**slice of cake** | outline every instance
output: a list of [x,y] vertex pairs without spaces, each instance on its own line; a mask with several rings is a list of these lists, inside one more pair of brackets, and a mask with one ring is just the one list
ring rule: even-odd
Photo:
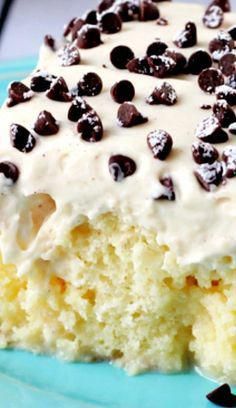
[[36,70],[22,82],[11,82],[8,91],[8,98],[0,112],[1,133],[0,146],[0,249],[2,262],[0,269],[0,346],[21,348],[38,353],[54,354],[63,359],[88,361],[102,359],[113,361],[132,374],[147,370],[178,371],[195,364],[211,375],[236,382],[236,167],[236,47],[236,14],[229,11],[229,2],[215,1],[206,9],[199,5],[144,1],[103,0],[96,9],[79,18],[73,19],[65,28],[63,41],[59,46],[51,36],[46,36]]

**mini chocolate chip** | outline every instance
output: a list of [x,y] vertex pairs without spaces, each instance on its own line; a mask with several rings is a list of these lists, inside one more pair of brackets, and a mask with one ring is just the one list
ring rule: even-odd
[[177,37],[174,39],[174,43],[177,47],[182,48],[187,48],[196,45],[197,41],[197,31],[196,26],[193,22],[189,22],[185,25],[185,29],[179,33]]
[[188,67],[188,72],[194,75],[199,75],[203,70],[212,66],[212,61],[211,57],[206,51],[202,50],[199,50],[195,52],[189,57],[188,64],[187,69]]
[[113,12],[105,12],[107,13],[103,13],[100,19],[99,24],[101,28],[103,33],[110,34],[116,33],[120,31],[122,27],[122,21],[119,15]]
[[229,127],[229,132],[234,135],[236,135],[236,122],[232,123]]
[[76,44],[79,48],[84,49],[88,49],[96,47],[102,44],[100,33],[100,29],[95,26],[87,24],[84,24],[78,32],[77,30],[77,39]]
[[164,78],[170,76],[174,71],[176,67],[176,62],[170,57],[164,54],[164,55],[148,57],[148,61],[151,71],[152,73],[153,71],[154,76],[160,78]]
[[110,157],[109,162],[109,171],[114,181],[118,182],[122,182],[125,178],[130,176],[134,174],[136,170],[136,164],[133,159],[129,157],[118,154],[119,155],[114,155]]
[[122,127],[130,127],[141,124],[145,123],[149,120],[141,114],[134,105],[129,102],[124,102],[120,107],[118,111],[118,124]]
[[146,55],[150,57],[150,56],[155,55],[155,56],[162,55],[165,51],[167,49],[167,45],[161,41],[158,40],[150,44],[147,49],[146,54]]
[[55,39],[50,35],[45,35],[44,40],[44,44],[48,47],[53,51],[55,51],[56,47],[55,49]]
[[7,161],[3,161],[5,162],[0,162],[0,173],[4,175],[6,178],[11,180],[13,182],[11,183],[16,183],[19,177],[19,170],[17,166],[11,162]]
[[136,3],[131,0],[132,1],[128,1],[118,2],[118,4],[116,10],[116,12],[118,12],[123,22],[127,22],[132,21],[138,17],[140,8]]
[[220,123],[223,128],[228,128],[230,124],[236,121],[236,116],[233,110],[225,100],[219,100],[214,104],[213,108],[213,112],[215,116],[216,116]]
[[79,119],[77,127],[78,133],[81,133],[81,138],[87,142],[93,142],[91,143],[97,142],[101,140],[103,135],[103,126],[101,121],[99,117],[95,111],[93,110],[90,111],[86,113]]
[[134,54],[133,52],[129,47],[120,45],[112,49],[114,50],[111,51],[110,58],[111,62],[116,68],[121,69],[125,69],[129,61],[130,61],[134,58]]
[[173,142],[172,138],[166,131],[159,129],[149,133],[147,137],[147,141],[148,145],[152,152],[155,159],[164,160],[165,160],[170,153],[172,148]]
[[211,5],[215,5],[219,6],[222,10],[224,12],[229,12],[231,9],[229,0],[213,0],[211,4]]
[[221,58],[219,61],[219,68],[224,75],[226,76],[230,76],[236,73],[236,54],[232,53],[228,53],[221,57]]
[[128,101],[132,101],[135,95],[135,89],[133,85],[130,81],[126,80],[123,80],[118,82],[113,85],[110,92],[112,97],[114,101],[121,104]]
[[36,142],[35,138],[27,129],[22,126],[18,124],[12,124],[10,128],[10,136],[13,147],[24,153],[27,153],[32,151],[35,146]]
[[212,191],[223,182],[223,167],[221,162],[217,161],[215,161],[215,162],[211,164],[207,163],[202,164],[198,166],[194,173],[198,181],[202,188],[209,192]]
[[233,88],[227,85],[223,85],[216,88],[216,95],[217,99],[225,99],[228,103],[228,104],[232,106],[236,105],[236,89]]
[[115,0],[103,0],[99,3],[98,7],[98,11],[100,14],[104,12],[106,10],[110,8],[114,4]]
[[217,149],[210,144],[209,143],[205,143],[200,141],[201,142],[194,142],[192,145],[192,153],[194,160],[197,164],[201,164],[206,163],[211,164],[217,160],[219,156]]
[[60,59],[61,61],[61,65],[65,67],[79,64],[81,60],[80,55],[80,53],[78,49],[75,45],[71,44],[69,44],[65,46],[59,54]]
[[236,398],[232,393],[231,395],[231,390],[229,385],[225,383],[225,384],[222,385],[218,387],[208,394],[206,396],[207,399],[213,403],[219,406],[224,407],[235,407],[236,405]]
[[203,104],[199,107],[204,110],[210,110],[211,109],[211,105],[207,104]]
[[174,105],[177,101],[177,95],[175,90],[172,86],[172,85],[167,82],[163,82],[162,84],[156,87],[155,88],[151,95],[146,99],[146,102],[151,105],[155,104]]
[[79,81],[77,85],[78,89],[78,95],[83,96],[95,96],[101,93],[103,85],[101,78],[95,73],[91,72],[85,74],[81,80]]
[[21,82],[13,82],[9,85],[8,90],[8,96],[7,105],[8,107],[12,107],[20,103],[23,103],[28,101],[32,98],[34,94],[26,85]]
[[164,26],[168,25],[168,20],[165,18],[162,17],[158,18],[156,23],[157,25]]
[[229,77],[226,79],[225,85],[226,85],[236,90],[236,72],[235,74],[233,74]]
[[49,90],[47,91],[46,95],[49,99],[62,102],[68,102],[72,100],[72,98],[70,94],[66,83],[63,77],[58,77],[60,78],[55,79],[52,83]]
[[231,36],[234,41],[236,41],[236,25],[235,25],[231,27],[230,28],[228,31],[228,32]]
[[185,69],[187,64],[187,60],[185,56],[182,53],[178,52],[174,51],[176,50],[170,49],[168,48],[165,52],[165,54],[164,55],[173,59],[176,65],[174,66],[172,74],[176,75],[179,74],[186,72],[185,71]]
[[200,88],[205,92],[210,93],[214,93],[216,88],[217,87],[223,84],[224,84],[224,78],[220,70],[213,68],[208,68],[203,70],[200,74],[198,78],[198,83]]
[[226,164],[226,169],[225,174],[227,178],[231,178],[236,176],[236,147],[234,146],[229,146],[223,151],[222,156],[222,158]]
[[224,143],[228,141],[228,136],[226,132],[222,129],[219,121],[218,118],[213,115],[209,117],[202,120],[198,125],[196,129],[195,136],[199,138],[201,140],[205,142],[214,143],[212,144]]
[[139,19],[141,21],[149,21],[156,20],[160,15],[159,11],[157,7],[152,1],[148,0],[141,0],[140,4]]
[[213,28],[211,29],[217,28],[221,26],[224,18],[224,14],[222,10],[219,6],[215,5],[210,5],[206,10],[204,15],[203,18],[203,24],[208,28]]
[[30,86],[32,91],[37,92],[43,92],[47,91],[50,87],[52,82],[56,79],[56,76],[55,76],[43,71],[38,71],[40,72],[36,72],[34,76],[32,77]]
[[159,179],[160,183],[164,188],[163,191],[160,195],[156,195],[153,197],[155,201],[156,200],[162,200],[175,201],[176,196],[175,195],[173,181],[171,177],[164,177]]
[[224,55],[232,50],[234,46],[234,42],[232,38],[228,32],[224,31],[221,30],[214,39],[210,41],[209,45],[209,49],[211,54],[214,61],[219,61],[223,55]]
[[127,67],[127,69],[131,72],[139,74],[148,75],[153,75],[153,70],[150,65],[147,57],[142,57],[144,58],[135,58],[128,62]]
[[34,131],[40,135],[43,136],[48,136],[52,135],[57,134],[59,130],[59,126],[57,122],[51,113],[45,110],[41,112],[40,112],[34,126]]
[[84,18],[85,23],[88,24],[93,25],[97,25],[98,21],[97,15],[97,11],[95,10],[91,10],[89,11],[88,11]]
[[73,100],[72,104],[69,109],[68,114],[68,119],[71,121],[76,122],[86,113],[87,113],[92,110],[91,106],[82,98],[81,97],[77,97]]

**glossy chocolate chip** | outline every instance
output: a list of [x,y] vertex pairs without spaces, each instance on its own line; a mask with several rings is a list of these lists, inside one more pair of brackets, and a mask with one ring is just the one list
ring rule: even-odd
[[10,136],[13,147],[24,153],[28,153],[32,151],[35,146],[36,142],[35,138],[27,129],[22,126],[18,124],[12,124],[10,128]]
[[236,73],[232,75],[226,79],[225,85],[226,85],[236,90]]
[[222,10],[219,6],[215,5],[210,5],[206,10],[204,15],[203,18],[203,24],[208,28],[214,29],[219,27],[222,25],[224,17],[224,14]]
[[170,49],[169,48],[166,50],[164,55],[174,60],[175,64],[176,64],[174,68],[173,69],[172,74],[176,75],[178,74],[185,73],[186,66],[187,64],[187,60],[185,56],[182,53],[178,52],[174,51],[176,50]]
[[72,100],[72,98],[69,92],[69,90],[65,81],[63,78],[64,77],[60,77],[56,79],[52,82],[52,83],[49,90],[47,91],[46,95],[49,99],[61,102],[68,102]]
[[55,76],[43,71],[38,71],[40,72],[36,72],[34,76],[31,78],[31,82],[30,86],[32,91],[37,92],[43,92],[47,91],[50,87],[52,83],[56,78],[56,76]]
[[188,68],[188,72],[194,75],[199,75],[203,70],[212,66],[212,60],[211,56],[205,51],[203,50],[199,50],[195,52],[189,57],[187,68]]
[[161,56],[156,56],[148,57],[148,63],[150,67],[151,71],[155,77],[162,78],[168,77],[168,76],[172,75],[176,67],[176,63],[172,57],[165,55],[159,55]]
[[216,148],[211,145],[212,144],[201,142],[196,142],[192,144],[192,153],[194,161],[198,164],[208,163],[211,164],[215,162],[218,158],[219,154]]
[[103,126],[101,121],[99,117],[95,111],[93,110],[90,111],[86,113],[79,119],[77,127],[78,133],[81,133],[81,137],[84,141],[92,143],[97,142],[98,142],[102,139],[103,133]]
[[135,95],[135,89],[133,85],[130,81],[126,80],[123,80],[118,82],[113,85],[110,92],[112,97],[115,102],[120,103],[120,104],[125,102],[132,101]]
[[40,113],[34,125],[34,131],[40,135],[43,136],[48,136],[57,134],[59,130],[59,126],[57,122],[51,113],[45,110],[41,112]]
[[147,57],[142,57],[144,58],[135,58],[128,62],[127,67],[127,69],[131,72],[144,75],[153,75],[153,70],[149,63],[149,61]]
[[215,161],[215,162],[211,164],[205,163],[198,166],[194,173],[198,181],[202,188],[209,192],[212,191],[223,182],[223,167],[221,162],[217,161]]
[[96,73],[90,72],[86,74],[85,74],[81,80],[79,81],[77,86],[78,88],[78,94],[82,96],[95,96],[101,93],[103,85],[101,78]]
[[156,87],[155,88],[151,95],[146,99],[146,102],[151,105],[158,104],[170,105],[174,105],[177,101],[177,95],[175,90],[172,86],[172,85],[167,82],[163,82],[162,84]]
[[98,6],[98,11],[100,14],[104,12],[104,11],[108,9],[114,4],[115,0],[104,0],[100,2]]
[[160,26],[167,26],[168,24],[168,20],[166,18],[160,17],[159,19],[158,17],[156,24]]
[[129,61],[130,61],[134,58],[134,54],[132,50],[129,47],[121,45],[116,47],[111,51],[110,58],[111,62],[116,68],[121,69],[125,69]]
[[211,5],[215,5],[219,6],[222,10],[224,12],[229,12],[231,10],[230,1],[228,0],[213,0],[211,4]]
[[61,65],[65,67],[70,66],[76,65],[80,64],[81,59],[79,50],[76,46],[72,44],[67,44],[59,54],[60,62],[61,60]]
[[223,85],[216,88],[216,95],[217,99],[223,99],[227,101],[229,105],[233,106],[236,105],[236,89],[233,88],[227,85]]
[[234,135],[236,135],[236,122],[232,123],[229,127],[229,132]]
[[50,35],[46,35],[44,38],[44,44],[53,51],[55,51],[56,47],[55,46],[56,43],[54,38]]
[[149,133],[147,137],[147,142],[149,147],[152,152],[153,156],[155,159],[164,160],[167,158],[171,151],[173,143],[172,137],[165,131],[160,129],[159,129]]
[[8,161],[3,161],[5,162],[0,162],[0,173],[4,175],[7,179],[11,180],[12,183],[16,183],[19,177],[19,170],[17,166],[13,163]]
[[122,21],[119,15],[113,12],[106,12],[108,13],[103,13],[100,19],[99,24],[103,33],[109,34],[113,34],[119,32],[122,28]]
[[219,143],[224,143],[228,141],[228,137],[227,133],[223,130],[218,119],[214,116],[213,115],[209,117],[202,120],[198,125],[196,129],[195,136],[199,138],[201,140],[205,142],[216,144]]
[[222,154],[222,158],[226,165],[226,169],[225,174],[227,178],[231,178],[236,176],[236,147],[234,146],[227,146],[229,147],[225,148]]
[[90,10],[90,12],[89,10],[85,16],[84,15],[84,20],[86,24],[95,25],[99,24],[98,23],[98,18],[97,11],[95,10]]
[[110,157],[109,162],[109,171],[112,177],[115,182],[122,182],[125,178],[130,176],[134,174],[136,170],[136,164],[133,159],[129,157],[118,154],[119,155],[114,155]]
[[236,54],[232,52],[224,55],[219,61],[219,68],[224,75],[226,76],[230,76],[236,73]]
[[158,9],[156,5],[150,0],[142,0],[140,1],[139,20],[142,21],[150,21],[158,19],[160,14]]
[[13,82],[9,85],[8,90],[8,96],[7,105],[8,107],[12,107],[20,103],[23,103],[28,101],[32,98],[34,94],[26,85],[21,82]]
[[235,25],[231,27],[230,27],[228,31],[228,32],[234,41],[236,41],[236,25]]
[[182,48],[187,48],[196,45],[197,41],[197,31],[196,26],[193,22],[189,22],[185,25],[185,29],[179,33],[177,37],[175,38],[174,43],[177,47]]
[[79,48],[84,49],[88,49],[96,47],[102,44],[100,32],[99,28],[95,26],[87,24],[86,24],[81,27],[81,28],[77,33],[77,39],[76,44]]
[[127,22],[135,20],[138,17],[140,8],[138,4],[131,0],[128,1],[118,2],[116,10],[116,12],[118,12],[123,22]]
[[198,78],[198,82],[199,86],[204,92],[209,93],[214,93],[216,88],[221,85],[224,84],[224,78],[220,70],[219,70],[215,68],[208,68],[203,70],[200,74]]
[[137,125],[142,124],[148,121],[148,119],[141,114],[134,105],[129,102],[124,102],[120,107],[118,111],[118,117],[117,115],[118,123],[121,127],[131,127]]
[[222,56],[231,51],[234,47],[234,42],[231,36],[228,32],[221,30],[214,39],[210,41],[209,46],[209,50],[212,56],[213,60],[218,62],[222,57]]
[[175,196],[174,186],[172,178],[168,176],[167,178],[167,176],[165,177],[160,178],[160,184],[164,187],[162,193],[157,195],[154,195],[154,200],[162,200],[175,201],[176,195]]
[[92,111],[92,109],[90,105],[81,97],[77,97],[73,100],[72,104],[69,109],[68,114],[68,119],[71,121],[76,122],[85,114],[91,111]]
[[146,53],[146,55],[150,57],[151,56],[153,55],[158,56],[163,54],[167,48],[167,45],[161,41],[156,41],[152,43],[148,46]]
[[213,112],[215,116],[216,116],[220,123],[223,128],[228,128],[230,124],[236,121],[236,116],[233,110],[228,103],[224,100],[219,100],[214,104],[213,108]]

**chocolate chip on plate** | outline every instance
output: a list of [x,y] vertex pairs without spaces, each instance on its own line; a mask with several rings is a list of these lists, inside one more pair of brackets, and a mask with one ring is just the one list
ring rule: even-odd
[[78,96],[73,100],[72,104],[69,109],[68,114],[68,119],[71,121],[76,122],[86,113],[87,113],[92,110],[91,106],[81,97],[78,97]]
[[79,119],[77,127],[78,133],[81,133],[81,138],[87,142],[92,142],[90,143],[98,142],[102,139],[103,133],[103,126],[101,121],[99,117],[95,111],[91,110],[86,113],[82,114],[84,115]]
[[198,164],[202,164],[205,163],[211,164],[215,162],[218,158],[219,154],[216,148],[210,144],[209,143],[205,143],[200,141],[201,142],[194,142],[192,145],[192,153],[194,161]]
[[203,70],[200,74],[198,78],[198,82],[199,86],[204,92],[209,93],[214,93],[216,88],[219,86],[224,84],[224,78],[220,70],[219,70],[215,68],[208,68]]
[[122,28],[122,21],[119,15],[113,12],[106,12],[102,14],[99,21],[99,26],[100,26],[103,33],[109,34],[113,34],[119,32]]
[[156,87],[155,88],[151,95],[146,99],[146,102],[151,105],[155,104],[159,104],[170,105],[168,106],[174,105],[177,101],[177,95],[175,90],[172,86],[172,85],[167,82],[163,82],[162,84]]
[[80,64],[81,59],[79,50],[76,46],[72,44],[69,44],[65,46],[59,54],[58,53],[61,63],[61,65],[65,67],[70,66],[76,65]]
[[12,124],[10,128],[10,136],[13,147],[24,153],[28,153],[32,151],[35,146],[36,142],[35,138],[27,129],[22,126],[18,124]]
[[176,68],[176,63],[173,58],[164,54],[163,55],[157,56],[148,57],[148,62],[150,69],[154,76],[160,78],[164,78],[169,76],[173,74]]
[[229,147],[225,148],[222,154],[222,158],[226,165],[226,169],[225,174],[227,178],[231,178],[236,176],[236,147],[234,146],[227,146]]
[[229,105],[233,106],[236,105],[236,89],[233,88],[227,85],[222,85],[216,88],[216,95],[217,99],[223,99],[227,101]]
[[236,135],[236,122],[232,123],[229,127],[229,132],[234,135]]
[[171,136],[165,131],[160,129],[159,129],[149,133],[147,137],[147,142],[149,147],[152,152],[154,158],[157,159],[162,160],[162,161],[166,159],[170,153],[173,145],[173,141]]
[[223,55],[219,61],[219,68],[224,75],[226,76],[230,76],[236,73],[236,54],[232,52],[224,55]]
[[35,75],[31,78],[31,82],[30,86],[32,91],[37,92],[43,92],[47,91],[50,87],[52,82],[56,79],[56,76],[55,76],[43,71],[39,71],[34,74]]
[[212,144],[224,143],[228,141],[228,137],[227,133],[223,130],[219,121],[218,118],[213,115],[209,117],[202,120],[198,125],[196,129],[195,136],[199,138],[201,140],[205,142],[214,143]]
[[126,80],[121,80],[113,85],[110,92],[112,97],[114,101],[121,104],[125,102],[132,101],[135,95],[135,89],[133,85],[130,81]]
[[127,66],[126,66],[129,71],[134,73],[146,75],[153,75],[153,70],[149,63],[148,57],[143,57],[141,58],[134,58],[130,61],[128,62]]
[[19,177],[19,170],[17,166],[11,162],[7,161],[3,161],[5,162],[0,162],[0,173],[4,175],[7,179],[11,180],[12,183],[16,183]]
[[219,406],[224,407],[232,407],[236,406],[236,398],[231,392],[230,386],[228,384],[224,384],[213,390],[213,391],[206,395],[206,398],[213,403]]
[[90,73],[85,74],[82,79],[78,82],[77,86],[78,90],[78,95],[83,96],[95,96],[101,93],[103,85],[101,78],[97,74],[93,72],[88,72]]
[[162,55],[165,51],[167,49],[167,45],[163,42],[159,40],[150,44],[147,49],[146,54],[146,55],[150,57],[150,56],[155,55],[155,56]]
[[182,48],[187,48],[196,45],[197,41],[197,31],[196,26],[193,22],[189,22],[185,25],[185,29],[179,33],[175,39],[174,38],[174,43],[177,47]]
[[142,21],[150,21],[158,19],[160,15],[159,11],[156,5],[150,0],[142,0],[140,1],[139,20]]
[[153,197],[155,201],[156,200],[162,200],[175,201],[176,196],[175,195],[174,186],[172,178],[168,176],[160,178],[160,183],[164,188],[162,193]]
[[226,85],[236,90],[236,72],[235,74],[233,74],[229,77],[226,79],[225,85]]
[[76,44],[79,48],[84,49],[88,49],[96,47],[102,44],[100,32],[99,28],[95,26],[87,24],[84,24],[78,32],[77,30],[77,39]]
[[202,188],[209,192],[212,191],[223,182],[223,167],[221,162],[217,161],[215,161],[215,162],[211,164],[207,163],[202,164],[198,166],[194,173],[198,181]]
[[110,157],[109,162],[109,171],[114,181],[118,182],[122,182],[125,178],[130,176],[134,174],[136,170],[136,164],[133,159],[129,157],[118,154],[119,155],[114,155]]
[[12,107],[20,103],[26,102],[30,100],[33,96],[34,95],[33,91],[24,84],[21,82],[13,82],[9,85],[8,90],[8,96],[7,105],[8,107]]
[[194,75],[199,75],[203,70],[212,66],[212,60],[211,56],[205,51],[203,50],[199,50],[195,52],[189,57],[187,68],[188,68],[188,72]]
[[118,124],[122,127],[130,127],[145,123],[148,121],[147,117],[144,117],[137,109],[134,105],[129,102],[124,102],[120,107],[118,111],[118,117],[117,115]]
[[223,100],[219,100],[214,104],[213,108],[213,112],[215,116],[216,116],[220,123],[223,128],[228,128],[230,125],[231,124],[236,121],[236,116],[233,110],[230,106],[226,101],[226,100],[221,99]]
[[51,84],[50,88],[47,92],[46,95],[49,99],[61,102],[68,102],[72,100],[72,98],[66,83],[62,76],[58,78],[56,78]]
[[55,46],[55,39],[50,35],[45,35],[44,40],[44,44],[53,51],[55,51],[56,47]]
[[40,113],[34,125],[34,131],[40,135],[43,136],[48,136],[57,134],[59,130],[59,126],[57,122],[51,113],[45,110],[41,112]]
[[167,26],[168,24],[168,20],[166,18],[160,17],[159,19],[158,17],[156,24],[162,26]]
[[181,53],[169,48],[165,51],[165,54],[163,55],[173,59],[176,65],[175,66],[172,73],[173,74],[175,75],[180,74],[185,72],[185,69],[187,64],[187,60],[185,56]]
[[215,5],[210,5],[206,10],[202,20],[204,25],[208,28],[210,28],[214,29],[219,27],[222,25],[224,17],[224,14],[222,10],[219,6]]
[[229,0],[213,0],[211,4],[211,5],[215,5],[219,6],[222,10],[224,12],[228,12],[232,9],[231,8]]
[[230,52],[234,47],[234,42],[230,34],[226,31],[220,30],[217,35],[214,39],[210,41],[209,46],[209,50],[212,56],[213,60],[217,62],[221,59],[223,55]]
[[97,8],[99,13],[101,14],[102,13],[106,10],[110,8],[114,4],[115,0],[102,0],[99,4]]
[[228,32],[231,36],[234,41],[236,41],[236,25],[235,25],[231,27],[230,27],[228,31]]
[[111,62],[116,68],[121,69],[125,69],[129,61],[130,61],[134,58],[134,54],[132,50],[129,47],[121,45],[114,48],[113,49],[110,54],[110,58]]

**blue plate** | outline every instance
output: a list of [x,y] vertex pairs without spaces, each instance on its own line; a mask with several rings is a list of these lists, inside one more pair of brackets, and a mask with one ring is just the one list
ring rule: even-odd
[[[79,363],[64,363],[48,357],[35,355],[24,352],[8,350],[9,351],[0,351],[0,407],[13,408],[76,408],[179,408],[207,408],[214,407],[204,396],[215,387],[214,383],[201,377],[195,372],[172,375],[164,375],[156,373],[151,373],[134,377],[129,377],[121,370],[106,363],[83,364]],[[10,81],[20,79],[33,69],[36,60],[32,58],[24,61],[15,61],[7,63],[1,63],[0,70],[0,102],[6,97],[6,87]]]

